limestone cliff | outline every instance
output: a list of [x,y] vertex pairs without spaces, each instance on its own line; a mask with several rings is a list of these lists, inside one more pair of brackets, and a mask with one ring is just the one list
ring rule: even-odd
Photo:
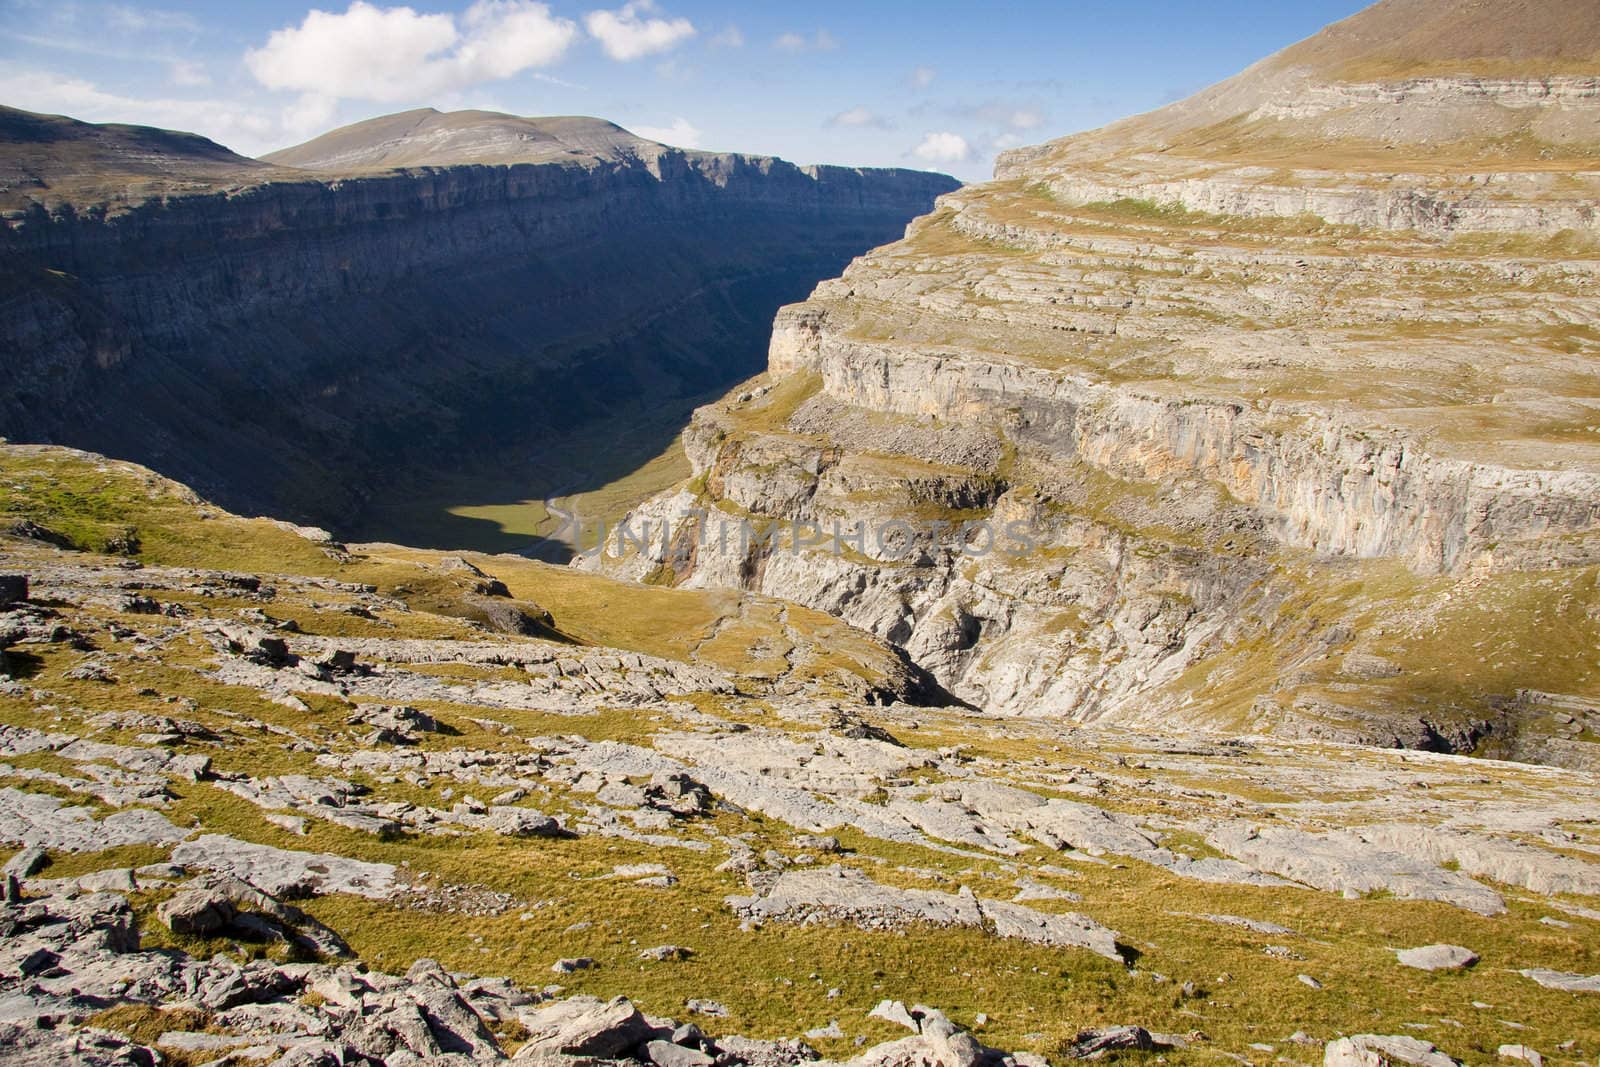
[[704,394],[757,369],[772,313],[870,246],[896,235],[955,181],[919,172],[797,167],[771,158],[684,152],[628,136],[629,151],[589,151],[598,120],[563,120],[572,147],[470,164],[460,152],[412,169],[295,170],[244,159],[200,138],[9,112],[4,115],[7,214],[0,235],[0,346],[7,354],[8,389],[0,407],[0,431],[14,439],[64,442],[146,462],[226,503],[343,526],[375,482],[521,455],[619,404]]
[[[1171,109],[1002,158],[996,181],[948,195],[898,243],[875,250],[776,318],[766,381],[701,411],[688,441],[698,478],[639,517],[707,509],[697,528],[622,560],[591,554],[589,565],[696,585],[737,584],[822,607],[897,643],[957,694],[990,711],[1299,733],[1575,762],[1594,759],[1564,708],[1600,703],[1600,673],[1591,655],[1600,621],[1600,363],[1591,159],[1600,146],[1600,97],[1572,70],[1565,49],[1600,44],[1600,27],[1561,3],[1524,4],[1529,40],[1482,31],[1501,5],[1391,0]],[[726,515],[817,523],[826,535],[781,533],[775,544],[703,536]],[[960,540],[961,523],[1025,524],[1033,542],[1025,554],[976,553]],[[898,520],[913,524],[913,553],[831,539],[833,525]],[[1457,56],[1426,31],[1453,20],[1463,40],[1516,42],[1515,57]],[[1392,52],[1396,19],[1434,43],[1397,69]]]

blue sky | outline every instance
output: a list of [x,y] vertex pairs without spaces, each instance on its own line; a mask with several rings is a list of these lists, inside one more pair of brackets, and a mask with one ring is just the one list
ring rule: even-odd
[[0,103],[97,121],[122,121],[194,130],[250,155],[293,144],[341,124],[414,107],[485,108],[523,114],[592,114],[680,146],[778,154],[794,162],[936,168],[969,180],[986,178],[999,148],[1044,141],[1155,107],[1206,86],[1364,6],[1359,0],[1067,0],[979,4],[933,0],[743,4],[718,0],[554,1],[460,0],[187,3],[165,0],[157,6],[77,0],[0,0]]

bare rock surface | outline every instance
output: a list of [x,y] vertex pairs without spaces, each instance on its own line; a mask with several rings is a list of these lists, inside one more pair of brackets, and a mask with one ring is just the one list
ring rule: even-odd
[[1079,947],[1121,961],[1114,932],[1079,914],[1048,914],[1014,903],[978,899],[967,888],[956,894],[891,887],[876,882],[857,870],[836,866],[821,869],[785,872],[756,897],[730,897],[727,902],[737,915],[748,920],[806,923],[820,921],[847,922],[870,929],[894,929],[914,924],[981,928],[997,936],[1057,947]]
[[166,844],[178,841],[186,835],[160,814],[143,808],[115,812],[96,820],[87,808],[65,806],[57,797],[0,787],[0,838],[16,844],[73,852],[98,851],[121,846],[140,844]]
[[1600,992],[1600,975],[1588,976],[1551,970],[1543,968],[1522,969],[1521,974],[1546,988],[1575,992]]
[[1465,876],[1412,857],[1368,845],[1355,834],[1339,832],[1321,835],[1279,827],[1260,827],[1238,824],[1213,831],[1206,839],[1214,847],[1256,867],[1326,891],[1359,894],[1385,890],[1405,899],[1440,900],[1485,915],[1499,914],[1506,909],[1501,895]]
[[1326,1047],[1323,1067],[1382,1067],[1387,1064],[1407,1064],[1413,1067],[1455,1067],[1459,1062],[1440,1051],[1430,1042],[1410,1036],[1360,1034],[1330,1042]]
[[320,893],[345,893],[377,899],[387,897],[396,887],[396,868],[389,864],[365,862],[331,854],[286,850],[243,841],[221,834],[204,834],[175,848],[172,855],[173,861],[187,868],[210,870],[236,878],[273,897],[292,897]]

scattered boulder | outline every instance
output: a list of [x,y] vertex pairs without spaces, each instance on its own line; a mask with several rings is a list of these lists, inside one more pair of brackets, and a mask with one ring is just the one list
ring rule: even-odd
[[1142,1027],[1126,1025],[1080,1031],[1065,1054],[1069,1059],[1098,1060],[1114,1052],[1130,1050],[1149,1051],[1155,1048],[1155,1044],[1149,1032]]
[[1414,1067],[1459,1067],[1457,1061],[1441,1052],[1433,1044],[1414,1037],[1362,1034],[1339,1039],[1328,1043],[1324,1053],[1324,1067],[1386,1067],[1393,1064],[1408,1064]]
[[37,846],[30,846],[20,850],[6,861],[0,873],[21,879],[30,877],[38,873],[48,862],[48,854],[45,849]]
[[1543,1067],[1543,1055],[1531,1047],[1520,1044],[1503,1044],[1498,1047],[1497,1054],[1499,1058],[1504,1059],[1518,1060],[1528,1064],[1532,1067]]
[[901,1001],[885,999],[881,1001],[869,1012],[867,1016],[881,1019],[904,1027],[914,1033],[920,1032],[920,1025]]
[[552,973],[571,974],[583,970],[593,969],[596,965],[596,961],[592,958],[586,957],[578,957],[574,958],[564,958],[557,961],[551,968]]
[[1571,992],[1600,992],[1600,975],[1587,976],[1540,968],[1523,969],[1519,973],[1546,988]]
[[415,708],[402,705],[375,705],[363,704],[348,719],[349,725],[365,725],[406,735],[414,743],[414,734],[440,732],[440,726],[432,716]]
[[593,997],[580,996],[553,1003],[523,1014],[520,1018],[530,1037],[514,1058],[520,1060],[540,1059],[552,1053],[564,1055],[603,1058],[620,1058],[653,1038],[654,1032],[648,1021],[627,998],[621,997],[605,1002]]
[[672,945],[663,945],[644,950],[638,954],[641,960],[661,962],[674,961],[684,961],[695,955],[693,950],[682,946]]
[[549,838],[566,836],[566,832],[558,820],[532,809],[512,806],[491,806],[484,818],[489,828],[502,835],[520,837],[544,837]]
[[1397,951],[1398,962],[1405,966],[1427,971],[1460,970],[1476,964],[1479,959],[1478,955],[1470,950],[1460,946],[1445,944],[1436,944]]
[[237,915],[237,910],[226,894],[214,889],[193,888],[183,890],[160,906],[157,911],[158,916],[175,934],[209,936],[219,933],[232,923]]
[[643,802],[651,807],[685,817],[701,814],[710,810],[714,805],[714,799],[710,791],[702,784],[685,773],[679,772],[657,771],[643,791]]
[[75,551],[78,547],[69,537],[29,520],[19,520],[9,525],[4,532],[8,535],[51,545],[55,547]]
[[27,575],[17,574],[0,574],[0,607],[8,608],[16,604],[22,603],[28,600],[29,592],[29,580]]
[[496,594],[486,597],[475,599],[472,606],[475,613],[481,616],[489,628],[496,632],[524,636],[548,636],[554,628],[554,618],[549,612],[535,604],[498,598]]
[[283,638],[252,627],[233,624],[223,624],[218,629],[227,650],[248,660],[265,666],[282,667],[296,662]]
[[659,1067],[709,1067],[716,1062],[715,1058],[698,1049],[670,1041],[654,1040],[648,1042],[644,1048],[644,1055],[647,1061]]

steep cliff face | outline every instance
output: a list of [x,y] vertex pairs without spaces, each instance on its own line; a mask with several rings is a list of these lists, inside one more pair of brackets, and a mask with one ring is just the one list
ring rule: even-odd
[[0,240],[6,277],[0,331],[10,381],[0,409],[0,431],[15,439],[60,441],[146,462],[227,503],[344,526],[374,483],[530,451],[615,406],[711,391],[758,368],[772,312],[861,251],[892,236],[955,182],[929,173],[795,167],[775,159],[682,152],[657,145],[648,153],[570,154],[560,162],[452,166],[340,177],[266,167],[203,172],[178,191],[183,158],[163,169],[159,185],[134,180],[120,196],[84,193],[71,155],[57,152],[8,194],[26,203],[9,213]]
[[[1600,96],[1529,72],[1566,61],[1526,43],[1505,82],[1483,80],[1489,60],[1412,57],[1435,77],[1479,78],[1445,112],[1438,88],[1409,80],[1339,81],[1384,57],[1393,37],[1370,30],[1398,19],[1493,18],[1492,4],[1389,2],[1174,108],[1004,158],[997,181],[948,195],[898,243],[875,250],[776,318],[766,380],[698,413],[688,449],[698,477],[636,518],[706,512],[643,550],[589,554],[586,565],[684,583],[755,588],[824,608],[897,643],[959,696],[994,712],[1279,731],[1582,763],[1595,758],[1559,708],[1600,703],[1600,675],[1591,655],[1600,622],[1599,249],[1587,229],[1593,179],[1576,164],[1599,145]],[[1449,132],[1473,115],[1510,137],[1516,180],[1480,182],[1478,133]],[[904,520],[911,549],[834,535],[860,521],[873,531]],[[785,523],[775,540],[716,536],[726,520]],[[975,551],[976,541],[1016,524],[1028,537],[1015,553]],[[1362,170],[1369,154],[1386,155],[1388,171]],[[1414,212],[1383,205],[1401,187]],[[1445,203],[1460,184],[1477,200]]]

